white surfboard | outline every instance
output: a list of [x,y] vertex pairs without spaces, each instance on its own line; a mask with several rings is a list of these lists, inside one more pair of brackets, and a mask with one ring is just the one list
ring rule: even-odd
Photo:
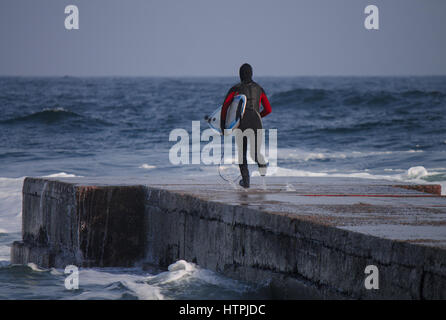
[[[225,134],[230,134],[234,129],[238,128],[238,127],[243,116],[245,111],[247,99],[245,95],[241,94],[243,95],[238,95],[234,97],[232,102],[227,111],[225,125]],[[210,127],[214,130],[221,134],[220,123],[220,119],[222,107],[217,108],[210,116],[206,116],[205,119]]]

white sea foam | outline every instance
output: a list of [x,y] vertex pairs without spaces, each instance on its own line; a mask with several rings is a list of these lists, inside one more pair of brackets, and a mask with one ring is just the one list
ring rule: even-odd
[[117,299],[121,298],[123,291],[123,287],[129,293],[143,300],[153,300],[172,299],[176,297],[172,295],[172,288],[179,288],[183,289],[189,284],[195,281],[206,284],[218,286],[221,288],[241,293],[249,289],[247,285],[241,283],[235,280],[225,278],[209,270],[203,269],[194,264],[183,260],[179,260],[169,266],[167,271],[155,275],[145,274],[141,274],[140,270],[113,268],[97,269],[79,268],[79,286],[83,291],[73,296],[64,297],[68,299],[87,299],[91,298],[112,299]]
[[146,276],[138,274],[130,274],[131,269],[120,269],[116,268],[104,269],[79,268],[79,286],[83,291],[78,294],[63,298],[68,299],[80,300],[89,299],[120,299],[123,293],[122,288],[123,287],[129,291],[129,293],[135,296],[139,299],[146,299],[155,300],[164,299],[164,296],[160,292],[160,288],[155,285],[151,285],[146,282]]
[[70,174],[63,172],[59,172],[61,173],[57,173],[44,176],[42,177],[57,177],[66,178],[77,177],[81,177],[83,176],[78,176],[74,174]]
[[424,150],[412,150],[414,149],[403,151],[375,151],[365,152],[359,151],[339,152],[323,151],[311,152],[300,149],[294,148],[280,148],[278,151],[278,159],[285,160],[315,161],[314,160],[324,161],[334,159],[360,158],[364,157],[386,155],[398,154],[413,153],[422,153]]
[[48,270],[40,268],[34,263],[29,263],[26,265],[34,271],[37,272],[44,272],[48,271]]
[[387,172],[404,172],[407,170],[399,169],[385,168],[384,171]]
[[[186,281],[197,280],[231,290],[235,291],[242,292],[248,289],[248,285],[244,285],[237,281],[227,278],[225,278],[212,271],[202,268],[193,263],[188,262],[184,260],[180,260],[170,265],[167,272],[169,275],[165,278],[165,282],[178,281],[179,279],[188,280]],[[162,276],[165,277],[165,272],[157,276],[158,277]]]
[[187,276],[190,276],[195,269],[195,266],[183,260],[180,260],[173,264],[168,267],[168,271],[159,274],[149,278],[151,281],[151,283],[165,284],[173,282],[177,282]]
[[67,110],[62,107],[58,107],[54,108],[44,108],[43,111],[59,112],[69,112],[69,110]]
[[133,282],[123,281],[122,284],[130,290],[141,300],[164,300],[165,298],[161,293],[159,288],[155,286],[148,285],[147,283],[143,282]]
[[168,266],[168,270],[172,272],[172,271],[176,271],[183,270],[189,272],[193,271],[196,269],[195,265],[187,262],[188,261],[182,260],[180,260]]
[[145,163],[140,166],[139,167],[139,168],[144,169],[150,170],[151,169],[155,169],[156,167],[157,166],[146,164],[148,163]]
[[418,166],[414,167],[411,167],[407,172],[407,177],[410,179],[415,179],[423,177],[428,175],[428,171],[422,166]]

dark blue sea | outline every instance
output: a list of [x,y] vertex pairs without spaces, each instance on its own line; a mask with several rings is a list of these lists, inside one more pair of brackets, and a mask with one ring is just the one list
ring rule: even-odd
[[[48,78],[2,77],[0,81],[0,298],[101,299],[128,299],[235,298],[264,297],[261,289],[226,278],[188,262],[179,261],[170,270],[160,274],[152,274],[139,269],[81,269],[81,277],[85,280],[82,289],[73,293],[65,290],[63,270],[42,270],[35,266],[12,266],[9,262],[9,244],[21,237],[21,185],[25,176],[118,176],[159,177],[170,179],[189,176],[218,179],[218,171],[213,165],[174,165],[169,162],[169,151],[174,143],[168,140],[172,129],[181,128],[191,132],[192,121],[201,121],[201,130],[208,128],[203,117],[216,109],[222,102],[228,89],[237,82],[237,78],[144,78],[106,77],[81,78],[71,77]],[[306,176],[351,177],[424,183],[437,182],[446,187],[446,77],[314,77],[280,78],[269,77],[255,79],[265,89],[272,106],[272,113],[262,120],[266,129],[277,129],[278,168],[271,174],[281,176]]]

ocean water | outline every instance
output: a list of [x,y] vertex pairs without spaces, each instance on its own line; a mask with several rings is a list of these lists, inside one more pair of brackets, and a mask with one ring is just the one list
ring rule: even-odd
[[[139,268],[81,269],[80,291],[65,291],[63,270],[43,270],[34,265],[12,266],[9,262],[10,243],[21,238],[21,188],[24,176],[115,176],[160,177],[173,180],[179,177],[189,177],[219,180],[218,171],[213,165],[172,165],[169,161],[169,150],[174,143],[168,140],[171,130],[181,128],[191,132],[192,121],[201,121],[201,129],[208,128],[202,118],[218,107],[229,88],[236,82],[237,78],[25,78],[2,77],[0,81],[0,298],[59,299],[184,299],[269,297],[263,289],[229,279],[186,261],[179,261],[163,272],[149,272]],[[308,176],[351,177],[424,183],[433,182],[446,186],[446,77],[301,77],[297,78],[261,78],[255,79],[264,87],[274,111],[264,119],[265,129],[277,128],[278,168],[271,174],[281,176]]]

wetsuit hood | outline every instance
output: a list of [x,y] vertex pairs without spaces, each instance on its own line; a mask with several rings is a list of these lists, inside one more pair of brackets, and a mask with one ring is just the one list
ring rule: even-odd
[[248,83],[252,81],[252,75],[253,73],[251,65],[250,65],[247,63],[246,63],[241,66],[239,71],[240,79],[242,83]]

